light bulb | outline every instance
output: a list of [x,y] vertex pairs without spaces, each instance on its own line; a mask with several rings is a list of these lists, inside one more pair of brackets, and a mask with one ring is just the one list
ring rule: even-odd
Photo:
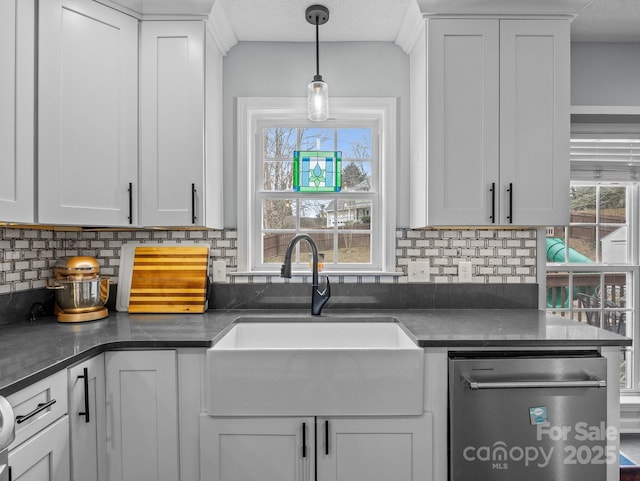
[[328,119],[328,86],[323,80],[314,80],[308,84],[308,119],[314,121],[323,121]]

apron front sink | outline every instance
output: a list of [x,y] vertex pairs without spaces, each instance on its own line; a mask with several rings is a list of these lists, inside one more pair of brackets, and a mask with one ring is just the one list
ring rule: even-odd
[[329,321],[310,321],[307,316],[279,321],[272,318],[257,319],[251,318],[240,319],[207,351],[208,389],[208,414],[221,416],[254,415],[419,415],[423,414],[424,364],[424,352],[394,318],[333,318]]

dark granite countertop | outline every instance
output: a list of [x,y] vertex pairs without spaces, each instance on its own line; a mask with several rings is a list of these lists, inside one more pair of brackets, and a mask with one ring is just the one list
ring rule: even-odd
[[306,310],[211,310],[204,314],[130,314],[111,311],[109,317],[103,320],[69,324],[59,323],[51,316],[31,322],[23,322],[0,327],[0,395],[8,395],[35,381],[88,357],[110,349],[128,349],[197,347],[206,348],[232,322],[240,316],[274,318],[307,318],[311,320],[335,320],[347,318],[370,319],[377,317],[395,317],[412,333],[419,345],[423,347],[553,347],[619,346],[631,345],[631,340],[611,332],[532,309],[420,309],[382,310],[351,309],[347,310],[326,310],[321,318],[312,318]]

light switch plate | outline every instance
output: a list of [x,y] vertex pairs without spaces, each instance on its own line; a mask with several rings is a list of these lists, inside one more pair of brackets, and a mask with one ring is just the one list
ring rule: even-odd
[[458,277],[460,283],[468,283],[472,282],[472,263],[469,261],[460,261],[458,265]]
[[418,261],[408,261],[408,281],[417,283],[422,282],[429,282],[430,274],[430,266],[428,260],[422,260]]
[[213,277],[212,281],[215,283],[222,283],[227,282],[226,267],[226,262],[222,260],[213,261],[212,272],[212,277]]

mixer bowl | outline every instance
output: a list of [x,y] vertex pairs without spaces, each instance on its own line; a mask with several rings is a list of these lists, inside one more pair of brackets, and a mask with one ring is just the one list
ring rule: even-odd
[[77,281],[61,280],[56,280],[46,288],[55,290],[55,298],[57,306],[64,311],[68,313],[77,313],[90,312],[96,310],[101,309],[108,300],[109,292],[109,277],[98,277],[93,279]]

